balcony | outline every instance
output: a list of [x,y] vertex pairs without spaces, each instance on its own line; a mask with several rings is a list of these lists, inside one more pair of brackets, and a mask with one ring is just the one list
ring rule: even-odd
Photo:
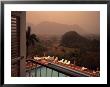
[[88,70],[82,70],[82,68],[78,66],[72,65],[74,64],[69,64],[69,65],[58,62],[56,62],[45,59],[38,60],[34,59],[27,59],[26,62],[27,62],[26,67],[26,76],[29,77],[98,77],[99,75],[99,73],[94,73],[94,71],[91,71],[87,69]]

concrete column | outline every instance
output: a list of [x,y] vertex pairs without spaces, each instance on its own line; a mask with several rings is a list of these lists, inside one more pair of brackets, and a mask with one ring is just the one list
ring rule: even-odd
[[25,70],[26,64],[25,60],[26,58],[26,12],[21,12],[20,15],[20,56],[24,56],[24,58],[20,60],[20,76],[23,77],[26,75],[26,68]]

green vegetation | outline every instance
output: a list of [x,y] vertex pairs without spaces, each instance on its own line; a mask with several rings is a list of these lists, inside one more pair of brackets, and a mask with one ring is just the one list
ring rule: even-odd
[[66,59],[71,61],[71,63],[73,63],[77,65],[86,67],[90,69],[94,69],[95,70],[100,67],[100,40],[96,39],[89,39],[84,37],[80,35],[76,32],[75,31],[71,31],[67,32],[62,36],[60,38],[56,36],[52,36],[48,38],[44,38],[40,37],[39,38],[34,34],[29,33],[31,32],[31,27],[28,27],[28,29],[26,33],[27,43],[26,42],[27,46],[27,50],[28,48],[27,52],[30,48],[32,50],[34,55],[41,56],[51,56],[58,57],[60,61],[60,59]]
[[31,34],[31,27],[29,25],[28,28],[26,32],[26,40],[27,52],[27,57],[29,54],[29,47],[34,47],[35,46],[38,41],[39,43],[39,39],[35,34]]
[[38,56],[42,56],[46,53],[45,52],[47,49],[43,44],[39,43],[37,44],[36,45],[35,51]]
[[71,56],[71,59],[72,57],[75,61],[77,65],[82,66],[89,67],[87,68],[93,69],[97,69],[97,66],[99,69],[100,65],[100,40],[95,40],[97,39],[90,40],[84,37],[79,35],[77,32],[73,31],[68,31],[70,32],[66,32],[62,37],[61,42],[61,46],[67,47],[69,48],[78,49],[73,51],[74,52],[69,52],[68,56]]

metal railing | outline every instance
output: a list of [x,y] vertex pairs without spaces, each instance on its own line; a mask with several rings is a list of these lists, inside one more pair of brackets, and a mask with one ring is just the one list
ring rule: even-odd
[[32,65],[28,67],[27,71],[26,69],[26,73],[27,75],[25,76],[32,77],[34,76],[35,77],[66,77],[69,75],[63,74],[63,73],[58,71],[58,70],[50,68],[49,66],[46,66],[42,64],[40,64],[37,62],[30,60],[26,60],[27,62],[31,61],[30,62]]
[[[27,72],[29,75],[28,74],[29,77],[33,75],[30,75],[34,73],[34,75],[32,76],[39,77],[43,77],[41,76],[46,77],[53,77],[54,75],[54,72],[58,73],[54,76],[56,77],[88,77],[90,76],[83,73],[75,71],[73,71],[63,67],[61,67],[51,63],[47,64],[43,64],[38,62],[33,59],[29,59],[25,61],[28,62],[32,63],[28,68]],[[45,70],[43,69],[42,71],[42,67],[46,69]],[[42,73],[45,73],[45,75],[42,75]],[[39,76],[38,74],[39,71]]]
[[[49,68],[45,67],[42,68],[42,66],[41,67],[39,67],[39,69],[38,68],[36,68],[32,70],[29,70],[27,71],[27,77],[67,77],[67,75],[64,74],[54,70],[53,69],[49,69]],[[46,69],[44,70],[44,68]],[[43,69],[43,70],[42,70]]]

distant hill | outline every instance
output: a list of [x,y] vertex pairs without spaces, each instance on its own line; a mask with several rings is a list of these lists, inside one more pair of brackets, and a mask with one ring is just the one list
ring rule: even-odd
[[77,32],[73,31],[68,31],[70,32],[66,32],[62,37],[61,40],[61,44],[60,45],[62,46],[75,48],[79,47],[77,48],[82,48],[82,50],[89,50],[94,51],[99,50],[100,46],[100,40],[98,39],[99,40],[95,39],[88,39],[83,36],[79,35]]
[[68,32],[67,32],[62,36],[61,43],[63,46],[72,47],[80,47],[86,44],[86,45],[89,44],[90,44],[90,40],[78,34],[78,33],[74,31],[70,31]]
[[37,25],[33,25],[35,26],[31,25],[32,27],[32,31],[38,35],[60,35],[60,36],[64,34],[66,32],[71,31],[75,31],[79,33],[80,35],[84,35],[89,33],[83,29],[83,28],[76,24],[72,25],[62,24],[54,22],[50,22],[44,21],[46,22],[42,22]]

